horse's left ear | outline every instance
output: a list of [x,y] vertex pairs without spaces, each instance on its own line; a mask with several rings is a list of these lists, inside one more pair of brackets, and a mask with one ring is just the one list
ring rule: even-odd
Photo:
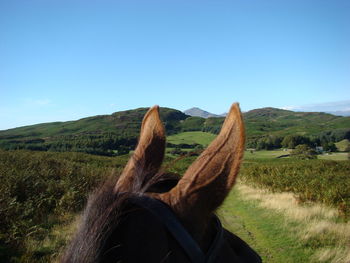
[[142,122],[139,142],[132,156],[128,162],[115,186],[114,190],[122,192],[133,191],[133,187],[137,187],[135,184],[137,176],[139,176],[144,172],[148,173],[145,176],[146,181],[150,179],[150,177],[157,173],[163,161],[165,150],[165,130],[159,115],[159,106],[155,105],[149,110],[144,117]]

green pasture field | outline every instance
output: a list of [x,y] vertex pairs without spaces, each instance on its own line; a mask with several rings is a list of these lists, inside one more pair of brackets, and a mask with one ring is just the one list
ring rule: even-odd
[[[194,150],[195,149],[189,148],[181,148],[181,151],[188,152],[190,152]],[[166,149],[166,153],[172,152],[170,151],[177,149],[172,147],[167,147]]]
[[[205,147],[209,145],[213,139],[215,139],[216,135],[210,133],[198,131],[191,132],[183,132],[175,135],[167,136],[167,142],[174,144],[200,144]],[[265,159],[271,159],[276,158],[280,156],[290,154],[291,149],[284,150],[282,149],[275,150],[266,150],[254,151],[246,150],[244,154],[244,160]],[[336,153],[322,154],[318,155],[318,159],[339,161],[348,159],[347,153],[341,152]],[[185,152],[189,152],[194,149],[182,148],[181,150]],[[340,142],[337,146],[345,144],[348,140],[344,140],[344,141]],[[175,148],[168,147],[166,152],[169,152]],[[282,157],[285,158],[290,158],[288,157]]]
[[[200,144],[205,147],[209,145],[213,139],[215,139],[216,135],[210,133],[198,131],[191,132],[183,132],[175,135],[167,136],[167,142],[174,144]],[[259,159],[271,159],[276,158],[280,156],[290,154],[291,150],[289,149],[285,150],[281,149],[275,150],[266,150],[254,151],[246,150],[244,154],[244,160]],[[347,153],[334,153],[317,155],[319,159],[328,160],[347,160],[348,158]],[[183,148],[181,150],[185,152],[193,151],[191,149],[187,149]],[[166,152],[169,152],[175,148],[168,147]],[[288,156],[283,158],[289,158]]]
[[178,134],[172,135],[167,137],[167,142],[174,144],[200,144],[204,146],[205,146],[209,145],[212,140],[217,136],[213,134],[205,132],[198,131],[195,131],[191,132],[183,132]]
[[318,159],[331,160],[339,161],[348,160],[348,153],[342,152],[338,153],[333,153],[318,155]]
[[[244,158],[245,160],[249,160],[260,159],[260,160],[265,159],[272,159],[282,155],[286,155],[290,154],[291,150],[289,148],[287,151],[281,150],[268,150],[254,151],[252,152],[248,150],[244,152]],[[340,152],[337,152],[333,153],[328,153],[316,155],[318,159],[327,160],[332,160],[339,161],[348,160],[348,153]],[[282,157],[285,158],[290,158],[288,157]]]
[[291,150],[289,150],[285,151],[280,149],[278,150],[268,150],[254,151],[246,150],[244,154],[244,159],[248,160],[249,159],[266,159],[277,158],[277,157],[282,155],[286,155],[290,154]]

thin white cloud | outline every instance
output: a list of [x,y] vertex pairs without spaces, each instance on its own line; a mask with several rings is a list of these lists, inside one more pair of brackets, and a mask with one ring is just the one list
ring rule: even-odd
[[317,112],[322,112],[335,113],[348,116],[350,109],[350,100],[344,100],[345,101],[324,102],[326,103],[311,104],[296,106],[285,106],[281,108],[283,109],[296,111]]
[[281,107],[281,109],[288,110],[293,110],[297,108],[297,106],[284,106],[286,107]]

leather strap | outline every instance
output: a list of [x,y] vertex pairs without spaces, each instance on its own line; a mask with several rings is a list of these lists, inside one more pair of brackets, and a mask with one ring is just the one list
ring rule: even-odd
[[215,221],[217,229],[217,233],[215,238],[211,246],[206,255],[203,252],[199,246],[179,221],[174,213],[169,206],[159,200],[154,199],[146,196],[137,196],[139,197],[132,198],[131,202],[146,209],[151,212],[159,218],[166,227],[171,234],[177,241],[184,250],[189,258],[193,263],[211,263],[215,262],[216,257],[221,246],[223,239],[223,229],[219,220],[215,215]]

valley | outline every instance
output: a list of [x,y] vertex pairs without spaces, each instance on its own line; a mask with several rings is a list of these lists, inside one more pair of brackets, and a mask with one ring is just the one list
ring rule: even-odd
[[[247,137],[246,149],[238,183],[218,212],[225,226],[245,240],[260,253],[265,262],[348,262],[350,253],[348,248],[349,238],[350,199],[349,154],[350,118],[321,113],[299,113],[269,108],[244,113]],[[0,262],[55,262],[76,227],[76,222],[90,192],[109,176],[118,176],[132,153],[137,142],[140,124],[146,108],[110,114],[68,122],[41,124],[13,129],[0,132],[0,202]],[[223,117],[208,118],[194,117],[172,109],[161,108],[161,116],[168,134],[164,170],[181,175],[210,142],[214,140],[223,122]],[[315,149],[318,144],[323,150],[313,155],[292,155],[299,144]]]

